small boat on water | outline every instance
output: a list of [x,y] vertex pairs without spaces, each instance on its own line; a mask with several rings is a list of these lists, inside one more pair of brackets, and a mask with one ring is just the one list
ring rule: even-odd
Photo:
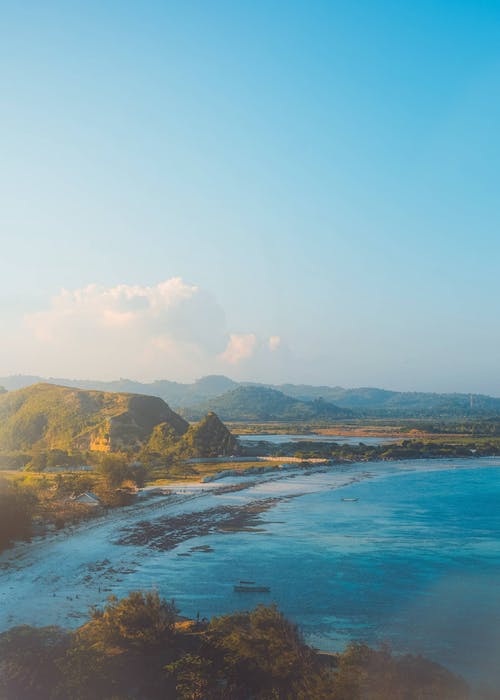
[[240,583],[240,584],[234,586],[234,591],[237,592],[263,593],[270,591],[270,588],[266,586],[260,586],[252,584],[244,583],[245,584]]
[[344,502],[356,502],[360,499],[358,498],[342,498],[341,500]]

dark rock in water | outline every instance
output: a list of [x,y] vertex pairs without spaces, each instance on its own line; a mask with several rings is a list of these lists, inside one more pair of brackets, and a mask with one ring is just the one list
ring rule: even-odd
[[234,585],[234,592],[247,593],[265,593],[270,592],[270,588],[267,586],[262,586],[254,585],[245,584],[241,585]]
[[214,550],[211,546],[207,545],[198,545],[200,546],[191,547],[190,550],[192,552],[202,552],[209,553],[214,551]]
[[119,538],[113,543],[122,545],[147,546],[162,551],[167,551],[174,548],[184,541],[218,532],[258,531],[257,525],[261,523],[261,515],[280,502],[297,497],[297,495],[282,497],[271,497],[254,501],[241,506],[237,505],[225,505],[215,507],[202,511],[162,517],[152,522],[148,521],[141,521],[131,526],[124,527]]

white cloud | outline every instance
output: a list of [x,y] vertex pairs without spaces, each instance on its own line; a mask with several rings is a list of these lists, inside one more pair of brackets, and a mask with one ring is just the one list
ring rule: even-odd
[[25,316],[25,328],[35,342],[39,363],[45,373],[76,376],[120,376],[148,377],[169,376],[190,377],[206,370],[210,360],[222,352],[228,341],[224,311],[209,294],[177,277],[152,286],[129,285],[123,284],[111,287],[93,284],[73,291],[63,290],[52,299],[48,309]]
[[239,334],[228,332],[224,310],[208,292],[176,277],[150,286],[121,284],[114,286],[91,284],[76,290],[63,290],[51,299],[43,310],[25,315],[17,328],[11,323],[0,344],[0,376],[19,373],[58,377],[109,379],[123,377],[146,380],[168,378],[186,381],[214,372],[259,376],[278,362],[282,347],[280,336],[259,339],[255,332]]
[[281,337],[276,335],[273,335],[269,337],[268,344],[269,350],[272,352],[277,351],[281,344]]
[[234,365],[238,364],[243,361],[249,359],[254,354],[257,344],[257,338],[255,334],[251,333],[245,334],[231,334],[228,344],[225,350],[221,355],[222,360]]

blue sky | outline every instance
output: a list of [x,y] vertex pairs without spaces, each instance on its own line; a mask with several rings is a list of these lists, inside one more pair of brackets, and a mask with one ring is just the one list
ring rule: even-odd
[[192,378],[216,370],[243,379],[379,386],[412,390],[481,391],[500,395],[499,255],[500,95],[500,4],[496,2],[126,2],[88,2],[4,2],[0,30],[0,226],[2,270],[0,277],[0,375],[18,372],[85,377]]

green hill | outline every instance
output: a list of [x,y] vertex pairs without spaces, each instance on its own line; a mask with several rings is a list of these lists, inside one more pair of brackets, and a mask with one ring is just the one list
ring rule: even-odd
[[185,452],[190,456],[199,457],[214,457],[222,455],[228,456],[238,452],[238,444],[236,439],[215,413],[210,412],[195,425],[190,426],[189,430],[182,438]]
[[168,424],[174,436],[179,437],[188,431],[188,423],[158,397],[82,390],[48,384],[37,384],[26,388],[0,395],[0,450],[67,449],[95,450],[103,452],[138,448],[148,439],[155,426],[161,423]]
[[183,414],[193,421],[209,411],[215,411],[223,420],[256,421],[277,420],[288,421],[311,420],[333,420],[352,416],[352,412],[347,409],[342,409],[321,399],[310,401],[302,401],[292,398],[277,390],[255,385],[243,385],[220,396],[198,405],[184,410]]

